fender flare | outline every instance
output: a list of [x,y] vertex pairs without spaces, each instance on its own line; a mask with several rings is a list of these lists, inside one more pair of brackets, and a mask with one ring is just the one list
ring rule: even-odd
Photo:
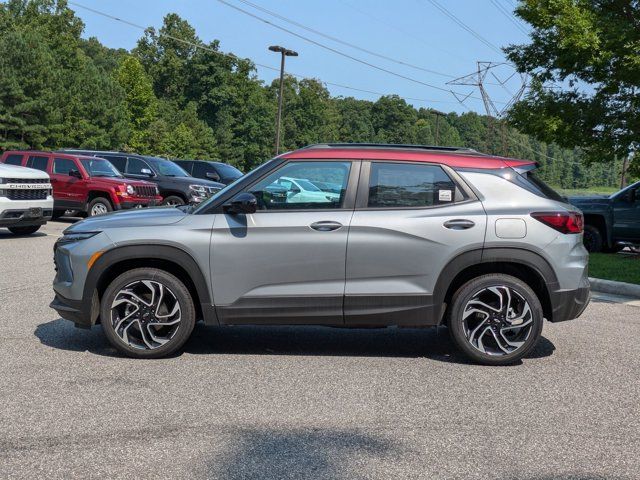
[[447,293],[455,277],[464,270],[472,266],[498,262],[524,265],[534,270],[543,280],[550,296],[559,286],[557,277],[553,269],[546,259],[539,252],[519,247],[487,247],[464,252],[452,259],[444,268],[439,275],[434,288],[433,301],[435,305],[443,304]]
[[96,308],[98,304],[97,289],[100,281],[105,273],[114,265],[123,261],[144,259],[169,261],[183,269],[187,274],[195,287],[206,324],[218,324],[215,317],[215,310],[212,305],[211,296],[206,277],[190,253],[173,244],[159,243],[138,243],[116,246],[102,254],[91,267],[85,280],[83,295],[83,310],[91,313],[92,325],[97,318]]

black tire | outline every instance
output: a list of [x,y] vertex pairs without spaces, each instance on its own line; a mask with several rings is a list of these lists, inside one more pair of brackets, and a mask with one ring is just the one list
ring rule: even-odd
[[86,213],[88,217],[90,217],[105,214],[114,210],[109,200],[103,197],[96,197],[88,204]]
[[28,235],[32,234],[36,232],[40,229],[41,225],[35,225],[37,226],[32,226],[12,227],[8,227],[8,230],[12,233],[16,235]]
[[55,209],[57,210],[53,210],[52,215],[52,220],[56,220],[64,216],[66,212],[66,210],[61,210]]
[[[195,309],[192,297],[183,283],[175,276],[163,270],[152,268],[138,268],[126,272],[117,277],[107,288],[102,298],[100,311],[102,328],[109,342],[119,351],[132,358],[160,358],[172,354],[181,348],[191,335],[195,324]],[[119,292],[125,287],[139,281],[152,281],[163,285],[165,292],[170,291],[174,296],[181,309],[181,320],[173,336],[165,343],[153,349],[144,349],[129,345],[117,334],[113,323],[111,306]]]
[[162,205],[169,206],[176,206],[185,205],[185,203],[184,199],[180,197],[175,195],[170,195],[172,196],[165,197],[162,202]]
[[[543,313],[541,303],[531,288],[524,282],[514,277],[503,274],[488,274],[473,279],[463,285],[453,296],[448,315],[449,330],[451,338],[460,351],[475,362],[486,365],[508,365],[517,362],[534,348],[541,335],[543,323]],[[474,346],[467,337],[463,315],[468,303],[480,292],[490,287],[499,287],[506,287],[515,292],[525,300],[529,307],[531,315],[531,327],[527,330],[528,336],[523,340],[522,345],[510,353],[501,352],[498,356],[483,352]]]
[[584,228],[583,242],[586,249],[590,252],[594,253],[601,252],[603,248],[603,240],[602,235],[599,229],[592,225],[585,225]]

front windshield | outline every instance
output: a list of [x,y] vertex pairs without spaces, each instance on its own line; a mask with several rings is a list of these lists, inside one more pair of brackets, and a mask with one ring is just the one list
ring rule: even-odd
[[189,177],[190,175],[183,169],[176,164],[168,160],[162,159],[157,159],[149,159],[155,168],[158,173],[163,176],[176,177]]
[[83,166],[91,178],[92,177],[107,177],[122,178],[122,176],[116,168],[108,161],[104,159],[98,158],[84,159],[84,157],[81,161]]
[[221,173],[223,178],[237,179],[243,175],[241,171],[234,167],[230,165],[220,163],[216,165],[217,170]]

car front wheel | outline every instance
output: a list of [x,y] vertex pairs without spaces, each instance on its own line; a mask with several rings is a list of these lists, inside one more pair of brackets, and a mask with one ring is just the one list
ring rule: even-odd
[[163,270],[151,268],[138,268],[121,274],[107,288],[102,298],[100,314],[103,331],[112,345],[126,355],[138,358],[157,358],[172,354],[182,347],[191,334],[195,323],[195,310],[192,298],[183,282],[173,275]]
[[489,274],[471,280],[462,286],[454,295],[452,299],[449,320],[449,330],[453,341],[460,350],[475,362],[487,365],[508,365],[518,361],[534,348],[541,335],[543,320],[543,312],[539,299],[529,286],[517,278],[502,274]]

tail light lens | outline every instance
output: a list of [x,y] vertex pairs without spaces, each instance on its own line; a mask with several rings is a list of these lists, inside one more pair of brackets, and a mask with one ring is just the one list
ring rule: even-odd
[[532,217],[550,227],[564,234],[578,234],[583,232],[584,223],[582,214],[575,212],[536,212],[531,214]]

